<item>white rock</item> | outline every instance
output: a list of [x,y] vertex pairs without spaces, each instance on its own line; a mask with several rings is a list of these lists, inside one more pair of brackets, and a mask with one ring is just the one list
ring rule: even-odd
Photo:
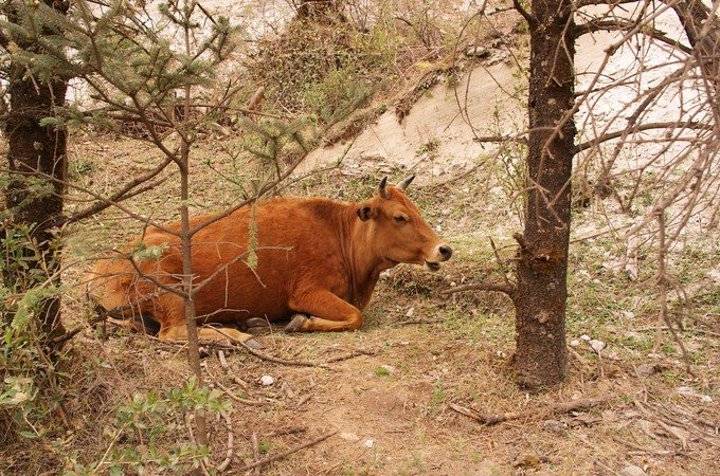
[[260,383],[264,386],[269,386],[274,384],[275,380],[272,376],[268,375],[263,375],[260,379]]
[[707,274],[707,275],[710,279],[716,283],[720,283],[720,269],[711,269]]
[[365,446],[367,448],[372,448],[374,445],[375,444],[374,439],[370,438],[368,438],[363,441],[363,446]]
[[635,313],[631,311],[627,310],[625,310],[621,311],[621,313],[624,318],[630,319],[634,319],[635,317]]
[[580,339],[585,340],[583,341],[589,342],[591,339],[590,335],[584,334],[580,336]]
[[548,431],[558,434],[567,434],[567,425],[557,420],[546,420],[540,423],[542,428]]
[[339,433],[339,437],[347,441],[356,442],[360,440],[359,436],[353,433],[345,432]]
[[636,367],[635,372],[636,375],[641,378],[650,376],[657,372],[656,366],[652,364],[641,364]]
[[692,388],[687,386],[680,386],[676,388],[676,392],[681,395],[686,396],[696,396],[698,395],[696,391]]
[[600,340],[595,339],[591,339],[588,343],[593,350],[597,353],[600,353],[607,345],[606,343]]
[[647,473],[640,467],[635,465],[629,464],[622,469],[618,474],[622,476],[645,476]]
[[572,339],[569,344],[571,347],[575,347],[579,346],[581,341],[578,339]]
[[696,398],[700,399],[704,403],[712,403],[713,401],[712,397],[708,395],[701,394],[691,387],[687,386],[680,386],[676,388],[676,393],[686,397]]
[[406,313],[405,316],[409,318],[413,316],[415,311],[415,309],[414,307],[410,307]]

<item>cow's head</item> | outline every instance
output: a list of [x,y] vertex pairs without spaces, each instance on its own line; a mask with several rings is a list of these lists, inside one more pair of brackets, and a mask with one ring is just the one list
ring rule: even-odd
[[453,251],[422,218],[418,209],[407,197],[405,190],[415,176],[411,176],[396,186],[387,186],[387,177],[382,179],[375,195],[370,199],[360,204],[357,210],[358,217],[370,226],[370,244],[376,253],[391,265],[402,263],[424,264],[432,271],[439,270],[441,262],[449,260]]

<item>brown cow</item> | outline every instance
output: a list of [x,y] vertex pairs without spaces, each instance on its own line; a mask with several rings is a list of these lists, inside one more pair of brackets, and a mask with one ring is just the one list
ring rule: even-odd
[[[380,273],[400,263],[420,264],[436,271],[453,253],[425,222],[404,191],[414,177],[410,177],[397,186],[387,186],[385,177],[372,199],[359,203],[340,202],[324,198],[275,198],[257,205],[254,210],[244,207],[198,231],[192,238],[192,265],[195,286],[202,286],[193,298],[200,322],[219,324],[245,324],[249,321],[279,320],[293,316],[285,331],[341,331],[359,329],[363,321],[361,310],[368,304]],[[162,252],[158,258],[131,261],[126,257],[101,259],[92,271],[89,292],[92,299],[110,314],[130,321],[137,316],[150,317],[159,324],[159,339],[176,341],[187,339],[183,300],[176,294],[167,290],[179,286],[182,267],[179,237],[153,228],[148,231],[142,240],[143,245]],[[231,327],[203,327],[199,329],[200,339],[212,341],[247,341],[251,336]],[[254,267],[248,253],[250,230],[255,230],[257,259]],[[180,231],[179,223],[167,225],[173,231]],[[139,249],[137,240],[128,249]],[[209,218],[192,220],[197,224]]]

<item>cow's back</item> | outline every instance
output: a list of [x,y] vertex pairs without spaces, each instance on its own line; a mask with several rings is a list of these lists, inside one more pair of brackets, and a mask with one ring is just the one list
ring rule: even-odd
[[[241,321],[250,317],[283,318],[289,313],[288,302],[292,293],[304,283],[315,282],[341,295],[346,293],[348,284],[344,273],[340,239],[340,217],[347,212],[344,204],[324,199],[282,198],[267,201],[253,208],[245,207],[204,227],[193,236],[192,248],[194,284],[201,287],[195,296],[196,314],[214,322]],[[139,279],[132,264],[126,259],[108,259],[99,262],[94,269],[95,276],[113,276],[99,280],[103,284],[93,293],[105,308],[125,306],[141,307],[143,312],[152,313],[154,302],[146,302],[139,306],[133,304],[161,291],[146,280]],[[181,244],[178,237],[151,227],[143,239],[145,246],[160,246],[164,253],[159,259],[139,261],[138,268],[164,284],[177,285],[182,274]],[[212,215],[193,218],[193,225],[208,222]],[[172,223],[165,226],[176,233],[180,230],[180,223]],[[137,242],[128,248],[137,249]]]
[[273,199],[252,209],[246,207],[198,232],[193,241],[193,270],[200,282],[210,279],[195,298],[198,315],[214,313],[212,320],[241,320],[245,317],[263,317],[277,319],[289,314],[288,302],[291,294],[304,282],[321,281],[340,290],[347,285],[342,272],[342,260],[335,217],[342,205],[327,199]]

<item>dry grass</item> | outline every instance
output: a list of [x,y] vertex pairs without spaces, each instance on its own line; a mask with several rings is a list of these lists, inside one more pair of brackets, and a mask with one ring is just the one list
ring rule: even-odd
[[[437,292],[457,283],[473,281],[495,265],[486,236],[506,237],[511,224],[501,203],[492,203],[493,170],[484,170],[444,189],[415,189],[414,196],[431,222],[442,223],[443,233],[457,249],[456,257],[438,274],[402,265],[382,280],[366,313],[366,326],[356,333],[287,335],[278,329],[262,338],[269,353],[288,359],[324,362],[360,349],[366,353],[331,365],[331,369],[290,367],[261,361],[241,350],[228,354],[228,368],[222,368],[214,350],[203,360],[211,384],[259,404],[245,405],[229,397],[234,441],[231,471],[253,460],[252,434],[256,433],[264,456],[276,454],[335,429],[340,432],[326,441],[264,467],[262,474],[542,474],[615,474],[629,463],[646,468],[650,474],[710,474],[717,463],[720,415],[717,368],[720,360],[717,332],[718,294],[699,295],[685,311],[688,330],[683,336],[693,355],[696,377],[688,376],[670,340],[653,353],[653,331],[642,330],[657,324],[651,298],[643,284],[631,284],[601,267],[604,252],[614,245],[605,242],[583,243],[573,247],[570,308],[568,315],[569,339],[586,333],[610,343],[600,358],[584,344],[571,351],[568,382],[541,395],[526,395],[515,386],[510,368],[514,329],[511,306],[502,296],[469,294],[443,298]],[[63,372],[64,411],[71,429],[66,432],[51,431],[37,442],[22,441],[0,447],[0,464],[10,475],[70,471],[77,462],[87,467],[100,461],[111,446],[117,449],[137,443],[113,440],[112,427],[118,407],[128,403],[134,394],[178,388],[190,373],[181,347],[163,344],[149,338],[115,331],[104,341],[88,330],[72,340]],[[123,141],[77,141],[73,154],[91,165],[77,179],[100,189],[116,183],[118,175],[146,163],[150,149]],[[67,260],[90,255],[127,238],[141,227],[111,211],[74,230]],[[486,428],[448,408],[450,401],[491,414],[535,409],[579,398],[604,398],[608,403],[588,411],[541,419],[519,419]],[[234,200],[227,186],[205,167],[198,167],[195,179],[197,210],[220,207]],[[331,174],[295,185],[295,192],[351,197],[364,195],[370,181],[346,182]],[[160,189],[130,203],[138,209],[164,218],[173,216],[173,179]],[[83,266],[68,271],[65,317],[79,324],[88,315],[80,287],[72,287],[82,276]],[[225,459],[228,427],[221,420],[212,423],[212,464]],[[156,443],[162,446],[190,440],[182,428]],[[676,390],[685,385],[712,399],[683,395]],[[638,366],[652,363],[658,371],[638,378]],[[706,265],[714,256],[693,254],[696,266]],[[262,374],[276,378],[272,387],[257,383]],[[300,433],[276,434],[291,428],[302,428]],[[580,213],[578,223],[594,218]],[[213,156],[208,146],[199,157]]]

